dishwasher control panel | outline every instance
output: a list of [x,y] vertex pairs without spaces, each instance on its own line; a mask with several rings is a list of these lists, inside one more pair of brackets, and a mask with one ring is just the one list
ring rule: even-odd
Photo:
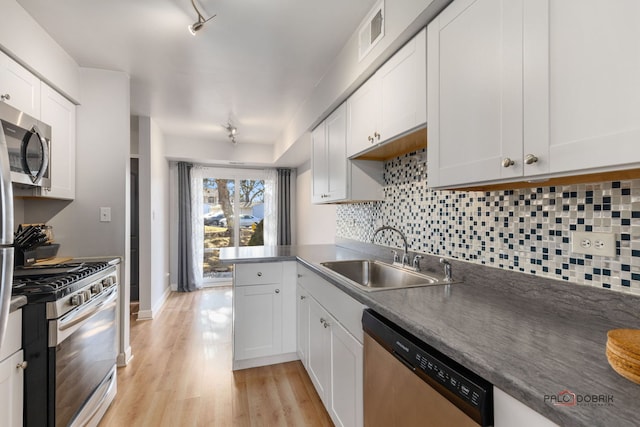
[[424,353],[416,349],[414,360],[416,369],[419,369],[431,378],[437,381],[446,388],[460,397],[475,407],[479,408],[484,402],[486,398],[487,390],[477,384],[467,376],[450,367],[450,362],[443,362],[430,354]]
[[373,338],[395,357],[424,381],[482,426],[493,426],[493,389],[492,384],[385,318],[367,308],[363,314],[362,322],[364,331]]

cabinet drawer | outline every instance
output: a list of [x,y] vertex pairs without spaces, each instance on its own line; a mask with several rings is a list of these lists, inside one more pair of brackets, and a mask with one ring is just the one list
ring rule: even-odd
[[22,310],[17,310],[11,313],[10,313],[5,337],[0,350],[0,360],[4,360],[5,358],[19,350],[23,346],[21,345],[22,325]]
[[236,286],[280,283],[282,280],[282,263],[278,262],[272,263],[235,264],[234,281]]

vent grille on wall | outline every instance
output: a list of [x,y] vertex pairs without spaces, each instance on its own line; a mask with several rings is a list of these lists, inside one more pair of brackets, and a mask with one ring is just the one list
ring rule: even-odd
[[372,10],[364,21],[359,30],[359,60],[360,62],[384,36],[384,1],[380,1]]

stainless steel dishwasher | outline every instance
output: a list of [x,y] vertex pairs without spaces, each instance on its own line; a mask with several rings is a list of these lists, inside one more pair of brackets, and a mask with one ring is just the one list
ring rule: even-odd
[[492,384],[431,347],[372,310],[368,309],[363,312],[364,346],[364,423],[366,427],[385,426],[408,427],[412,426],[437,427],[493,426],[493,399]]

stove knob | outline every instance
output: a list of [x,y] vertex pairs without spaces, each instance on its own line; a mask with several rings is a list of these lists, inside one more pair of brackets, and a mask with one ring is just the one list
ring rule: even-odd
[[85,297],[84,294],[80,293],[77,294],[73,296],[72,295],[70,302],[72,306],[78,306],[82,305],[85,301]]
[[114,278],[111,276],[108,277],[102,280],[102,284],[104,287],[108,287],[113,285],[114,283]]
[[90,290],[83,290],[82,292],[85,301],[89,301],[90,300],[92,295]]
[[103,290],[103,284],[99,283],[97,283],[91,286],[91,292],[94,294],[98,294],[102,292]]

